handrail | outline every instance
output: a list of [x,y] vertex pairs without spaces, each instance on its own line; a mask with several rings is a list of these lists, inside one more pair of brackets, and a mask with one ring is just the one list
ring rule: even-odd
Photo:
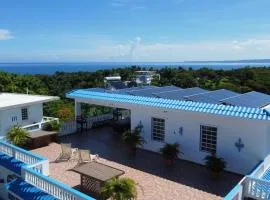
[[94,200],[93,198],[78,191],[70,187],[51,178],[42,174],[40,174],[32,169],[27,167],[22,167],[25,179],[27,182],[39,188],[47,193],[56,197],[60,199],[67,200]]
[[42,125],[49,122],[56,121],[58,122],[56,123],[59,123],[59,119],[57,118],[52,117],[48,117],[44,116],[40,122],[24,126],[22,128],[28,131],[33,131],[40,130],[42,129]]
[[[34,164],[36,162],[44,160],[47,160],[47,158],[41,156],[33,153],[30,151],[25,150],[9,143],[2,140],[0,140],[0,151],[8,155],[16,158],[17,160],[15,153],[17,152],[15,151],[28,155],[36,160],[35,162],[29,163],[25,163],[28,164]],[[25,161],[21,160],[19,160],[23,162]]]

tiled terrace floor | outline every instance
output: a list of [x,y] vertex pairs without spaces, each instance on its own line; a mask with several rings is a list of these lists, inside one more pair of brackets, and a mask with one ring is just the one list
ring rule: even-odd
[[[72,147],[77,148],[91,149],[92,154],[99,154],[100,156],[99,162],[106,164],[125,171],[125,176],[132,178],[138,183],[138,200],[156,200],[213,199],[221,199],[242,177],[229,173],[224,173],[219,181],[213,181],[210,177],[209,172],[202,166],[182,160],[178,160],[173,168],[169,169],[164,167],[162,159],[159,154],[154,153],[142,150],[139,150],[136,157],[130,157],[126,152],[126,147],[120,143],[118,139],[113,136],[111,128],[102,128],[92,130],[87,133],[71,135],[63,137],[61,141],[65,143],[72,143]],[[51,161],[50,166],[50,176],[73,187],[80,184],[80,176],[74,172],[67,171],[76,165],[76,162],[67,162],[55,163],[54,161],[60,153],[60,145],[53,143],[48,146],[33,151],[46,157]]]

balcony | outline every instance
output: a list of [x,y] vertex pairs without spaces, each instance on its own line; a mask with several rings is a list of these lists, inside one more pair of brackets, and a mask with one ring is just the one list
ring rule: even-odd
[[28,125],[21,127],[23,128],[29,132],[38,131],[38,130],[42,130],[42,128],[44,125],[44,124],[56,121],[58,123],[59,123],[59,119],[58,118],[50,117],[43,117],[41,121],[40,122]]
[[10,191],[20,197],[29,196],[35,196],[35,199],[39,199],[42,196],[51,197],[52,199],[71,200],[94,200],[90,197],[68,186],[49,177],[49,162],[47,158],[42,157],[38,155],[15,146],[4,141],[0,140],[0,165],[8,169],[19,176],[7,184],[7,190]]
[[231,191],[224,199],[227,200],[240,200],[245,198],[249,198],[259,200],[270,199],[270,155],[268,155],[252,172],[251,174],[244,177]]

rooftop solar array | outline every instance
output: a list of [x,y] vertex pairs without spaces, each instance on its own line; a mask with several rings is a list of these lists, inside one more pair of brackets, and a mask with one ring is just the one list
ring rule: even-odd
[[251,92],[245,93],[237,96],[220,100],[221,103],[231,105],[240,106],[253,107],[260,108],[268,105],[269,103],[270,105],[270,95],[265,94],[253,91]]
[[217,90],[203,93],[199,94],[192,95],[190,96],[186,96],[185,99],[188,100],[192,101],[199,102],[211,103],[218,104],[220,100],[231,97],[234,97],[240,94],[229,90],[223,89],[219,89],[221,90]]
[[179,87],[173,86],[165,86],[161,87],[153,86],[144,86],[140,87],[134,87],[116,90],[117,91],[111,91],[101,88],[94,88],[86,89],[86,91],[110,93],[132,95],[132,96],[151,97],[176,100],[181,100],[197,102],[217,104],[226,104],[236,106],[243,106],[248,107],[261,108],[265,106],[270,105],[270,95],[265,94],[253,91],[254,92],[249,92],[244,94],[240,94],[229,90],[223,89],[213,91],[209,91],[198,87],[183,89]]
[[136,96],[155,97],[153,94],[158,92],[162,92],[173,91],[181,89],[181,88],[174,86],[165,86],[163,87],[147,88],[146,89],[136,90],[128,92],[130,94]]
[[120,105],[124,103],[127,104],[133,104],[150,107],[154,107],[166,109],[181,110],[213,114],[234,117],[244,118],[256,120],[270,120],[270,114],[263,109],[247,107],[237,106],[222,105],[206,103],[186,101],[172,100],[171,99],[155,98],[136,96],[119,94],[102,92],[94,92],[83,90],[76,90],[66,94],[67,97],[76,99],[76,98],[99,101],[107,103],[108,102],[118,103]]
[[204,93],[209,91],[198,87],[192,87],[194,88],[181,89],[172,91],[168,91],[156,93],[153,93],[156,97],[161,98],[167,99],[184,100],[185,97],[188,96],[196,94]]

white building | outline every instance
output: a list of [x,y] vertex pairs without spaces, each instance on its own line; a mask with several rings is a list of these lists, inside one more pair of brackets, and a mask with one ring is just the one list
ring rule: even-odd
[[5,93],[0,93],[0,138],[5,136],[7,132],[12,126],[17,125],[26,127],[29,125],[30,127],[34,125],[38,125],[43,122],[46,118],[43,117],[43,103],[58,100],[59,97],[50,96],[30,95],[25,94]]
[[0,141],[0,200],[29,200],[33,199],[48,200],[53,200],[57,199],[66,200],[94,200],[94,199],[50,177],[49,166],[49,160],[36,154],[13,145],[3,140],[6,133],[12,126],[17,125],[21,126],[30,132],[35,133],[34,131],[42,129],[42,124],[54,119],[56,118],[44,117],[43,114],[43,103],[60,99],[57,97],[7,93],[0,93],[0,134],[2,138]]
[[261,161],[270,153],[270,114],[263,109],[205,103],[188,101],[183,101],[160,98],[154,98],[102,92],[93,92],[89,90],[77,90],[67,94],[67,97],[74,99],[76,104],[76,114],[80,115],[80,102],[104,106],[128,109],[131,113],[131,128],[135,128],[139,124],[143,124],[143,129],[142,134],[147,142],[142,148],[157,152],[166,143],[172,143],[176,142],[180,144],[183,154],[180,158],[197,163],[202,164],[205,156],[213,152],[218,156],[224,158],[227,163],[227,170],[233,172],[243,174],[247,174]]
[[155,71],[136,71],[135,74],[135,78],[134,76],[135,82],[139,85],[150,85],[152,80],[153,80],[154,76],[158,76],[160,79],[160,75],[158,73],[157,75]]

